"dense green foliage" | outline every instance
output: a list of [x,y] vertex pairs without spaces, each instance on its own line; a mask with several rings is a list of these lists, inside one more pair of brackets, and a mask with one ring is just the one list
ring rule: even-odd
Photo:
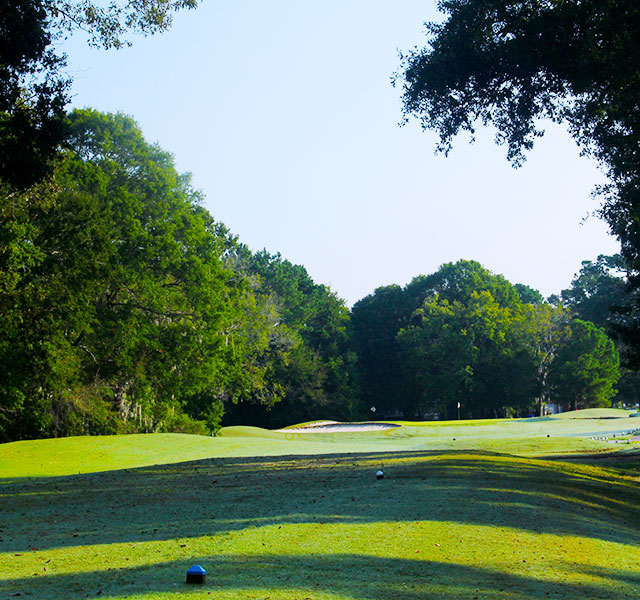
[[627,297],[625,293],[626,283],[621,275],[625,269],[625,265],[619,255],[611,256],[600,255],[595,262],[591,261],[583,261],[580,272],[575,276],[569,288],[562,291],[558,300],[580,318],[612,331],[620,315],[624,312],[627,302]]
[[278,402],[242,403],[232,408],[227,420],[271,426],[283,426],[299,421],[324,418],[343,419],[352,418],[357,410],[354,377],[355,356],[350,349],[348,333],[349,312],[343,301],[324,285],[315,284],[304,267],[290,263],[278,254],[272,255],[265,251],[253,254],[243,247],[238,250],[239,263],[253,281],[254,293],[262,305],[269,308],[274,320],[269,340],[269,349],[264,358],[268,368],[269,389],[278,391]]
[[[249,423],[275,427],[312,419],[355,419],[373,413],[411,417],[440,416],[484,417],[525,414],[551,403],[580,407],[609,405],[618,373],[617,354],[602,330],[588,322],[572,320],[569,310],[546,303],[528,286],[512,284],[470,260],[444,265],[432,275],[416,277],[409,285],[382,287],[356,304],[350,314],[343,301],[325,286],[314,283],[304,268],[265,251],[254,253],[239,243],[202,206],[187,177],[177,173],[169,154],[145,141],[135,123],[127,117],[85,110],[72,113],[67,120],[69,148],[59,155],[52,176],[21,193],[4,186],[0,225],[0,307],[4,318],[0,324],[0,435],[3,440],[76,434],[133,431],[178,431],[216,434],[223,423]],[[563,298],[579,317],[586,301],[579,292],[587,280],[598,289],[609,289],[581,272]],[[598,278],[618,290],[618,282],[606,273]]]
[[18,189],[24,189],[37,182],[51,172],[52,164],[60,145],[66,141],[65,107],[69,99],[69,76],[64,71],[67,56],[59,51],[60,41],[76,30],[87,35],[90,44],[97,47],[118,48],[128,43],[126,37],[127,33],[150,34],[166,30],[170,26],[173,11],[197,6],[197,0],[129,0],[106,3],[87,0],[1,0],[0,5],[0,179]]
[[607,337],[603,330],[588,322],[575,319],[570,324],[569,334],[560,346],[550,370],[549,382],[556,397],[565,401],[570,399],[574,410],[588,406],[608,406],[613,392],[613,386],[619,375],[619,359],[611,339]]
[[146,141],[132,119],[88,110],[72,112],[67,121],[69,149],[60,154],[51,178],[21,193],[5,187],[0,215],[0,307],[4,318],[0,324],[0,440],[53,435],[168,430],[216,434],[226,408],[239,404],[230,415],[264,423],[284,425],[294,420],[327,415],[342,418],[353,417],[355,394],[353,387],[354,358],[348,347],[348,311],[343,301],[324,286],[315,284],[303,268],[265,252],[254,254],[239,244],[201,207],[199,194],[191,188],[188,177],[176,173],[171,156]]
[[562,291],[555,301],[565,306],[579,319],[592,322],[597,326],[604,328],[612,338],[620,355],[621,363],[621,375],[617,387],[616,402],[635,404],[640,396],[640,374],[635,370],[640,363],[637,347],[629,345],[628,332],[632,322],[628,317],[634,313],[632,297],[627,293],[627,284],[622,275],[625,271],[625,263],[619,255],[611,256],[599,255],[596,261],[583,261],[581,270],[574,278],[569,288]]
[[[255,424],[273,428],[314,419],[349,420],[389,414],[409,418],[494,417],[543,411],[547,404],[560,404],[566,407],[609,406],[618,376],[618,355],[604,331],[586,320],[606,313],[604,307],[620,290],[620,280],[609,271],[614,258],[583,264],[583,270],[554,306],[527,285],[514,285],[470,260],[445,265],[433,274],[419,276],[406,286],[384,286],[354,305],[352,312],[328,287],[313,282],[305,268],[266,251],[254,253],[238,242],[202,206],[187,177],[176,172],[171,155],[145,141],[136,124],[128,117],[85,110],[69,114],[66,120],[68,147],[59,153],[50,176],[23,192],[4,184],[0,209],[0,344],[0,439],[4,441],[37,437],[141,431],[176,431],[216,435],[223,424]],[[626,372],[624,382],[625,400],[634,400],[636,380]]]
[[517,165],[524,161],[524,152],[532,148],[535,138],[541,136],[540,121],[544,118],[567,123],[571,134],[584,152],[595,157],[606,170],[609,182],[596,190],[604,200],[601,213],[620,242],[633,294],[630,299],[626,318],[619,331],[633,348],[640,347],[640,320],[637,316],[640,280],[640,123],[638,108],[640,100],[640,5],[634,0],[441,0],[438,7],[447,15],[443,23],[429,25],[428,48],[414,50],[404,57],[401,72],[396,80],[402,79],[405,115],[418,117],[424,128],[436,130],[440,136],[440,150],[448,151],[455,136],[461,131],[473,133],[478,123],[494,125],[497,129],[496,140],[508,146],[508,158]]
[[[442,266],[435,274],[416,278],[403,289],[396,286],[381,288],[354,306],[352,320],[363,383],[363,402],[372,404],[388,414],[401,414],[408,418],[428,416],[455,417],[458,409],[465,418],[509,416],[517,412],[527,414],[550,403],[568,406],[573,402],[580,407],[606,405],[614,394],[613,386],[618,377],[618,355],[604,331],[588,323],[589,335],[583,335],[582,321],[573,321],[566,310],[540,301],[539,294],[525,286],[514,286],[503,278],[492,274],[472,260]],[[563,389],[558,373],[569,373],[578,363],[590,365],[582,369],[583,383],[575,379]],[[394,396],[381,386],[390,380],[395,388]],[[576,392],[576,397],[568,395],[569,388]],[[586,387],[593,391],[577,392]],[[523,297],[535,303],[523,302]]]
[[3,250],[0,265],[2,314],[2,398],[1,431],[4,439],[31,435],[110,431],[118,429],[117,423],[133,421],[142,429],[157,428],[167,421],[183,397],[202,392],[233,395],[233,365],[244,358],[233,354],[229,328],[243,291],[222,262],[229,242],[226,232],[202,209],[187,179],[175,172],[170,155],[147,143],[130,119],[87,111],[72,113],[69,123],[74,150],[62,155],[51,180],[22,194],[7,195],[2,214]]

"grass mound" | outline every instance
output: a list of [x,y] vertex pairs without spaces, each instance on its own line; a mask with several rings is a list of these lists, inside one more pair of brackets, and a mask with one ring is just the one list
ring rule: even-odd
[[260,438],[265,439],[282,439],[282,435],[280,433],[257,427],[251,426],[229,426],[231,427],[226,427],[221,430],[221,436],[224,437]]
[[611,419],[628,418],[636,411],[631,411],[622,409],[602,408],[590,408],[551,415],[550,417],[554,419]]

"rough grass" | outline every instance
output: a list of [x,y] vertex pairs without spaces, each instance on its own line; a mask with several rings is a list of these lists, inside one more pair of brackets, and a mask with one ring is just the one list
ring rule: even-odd
[[[228,437],[214,439],[189,436],[136,436],[24,442],[0,446],[0,598],[75,599],[257,598],[330,600],[417,599],[637,598],[640,587],[640,495],[636,470],[620,470],[621,462],[637,464],[636,455],[601,453],[608,445],[576,438],[575,419],[475,424],[409,425],[391,433],[286,436],[253,429],[227,431]],[[186,569],[199,563],[209,571],[204,587],[184,584]],[[580,462],[535,459],[536,447],[540,454],[594,450],[594,455],[579,454]],[[306,455],[285,455],[285,448],[306,449]],[[530,428],[553,426],[551,438]],[[375,480],[375,470],[384,469],[385,479]],[[158,464],[136,465],[154,459]]]

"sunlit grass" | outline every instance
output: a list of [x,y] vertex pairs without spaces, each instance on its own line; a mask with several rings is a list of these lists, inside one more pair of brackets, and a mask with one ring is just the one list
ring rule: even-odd
[[[574,419],[474,423],[408,424],[396,430],[363,434],[282,434],[251,428],[231,428],[222,439],[175,435],[156,435],[40,441],[0,446],[0,515],[0,598],[21,597],[51,599],[93,598],[163,600],[172,598],[360,600],[444,598],[481,598],[519,600],[527,598],[637,598],[640,587],[640,495],[636,476],[608,466],[610,459],[573,462],[535,458],[612,447],[577,437]],[[186,569],[199,563],[209,571],[204,587],[184,584]],[[379,468],[386,474],[381,481],[374,477]],[[615,454],[635,461],[634,455]]]
[[[82,437],[18,442],[0,445],[0,477],[67,475],[180,462],[211,457],[304,455],[409,450],[448,450],[471,449],[535,456],[582,452],[610,451],[611,445],[587,438],[613,431],[640,427],[640,419],[627,418],[627,411],[616,411],[624,418],[557,418],[431,422],[398,422],[402,427],[381,431],[346,433],[300,433],[270,431],[255,427],[225,427],[220,438],[179,434]],[[579,411],[574,416],[590,411]]]
[[[11,580],[0,585],[29,591],[29,586],[15,582],[31,581],[38,598],[59,598],[66,591],[118,598],[165,598],[190,590],[182,581],[186,569],[195,561],[207,566],[209,583],[203,588],[218,598],[258,597],[262,594],[285,598],[307,597],[320,598],[403,598],[405,593],[426,594],[438,593],[449,599],[480,592],[483,597],[521,598],[534,596],[579,594],[581,588],[601,594],[590,597],[632,597],[640,556],[637,548],[615,542],[603,542],[585,537],[535,533],[511,527],[491,527],[491,547],[487,547],[487,527],[446,521],[406,521],[357,524],[295,524],[252,527],[231,535],[204,536],[153,542],[82,546],[64,551],[57,549],[7,557],[14,570]],[[622,576],[617,579],[607,566],[615,555],[615,572]]]

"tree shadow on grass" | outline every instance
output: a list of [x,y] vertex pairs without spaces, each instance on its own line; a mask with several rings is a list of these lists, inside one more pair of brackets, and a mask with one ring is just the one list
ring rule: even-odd
[[[313,597],[323,592],[360,600],[386,599],[421,600],[428,598],[447,600],[471,598],[523,600],[529,598],[572,598],[582,597],[602,599],[632,597],[640,584],[640,576],[636,573],[612,570],[597,572],[598,582],[569,583],[543,579],[535,571],[527,574],[499,572],[484,568],[434,561],[375,557],[355,554],[337,555],[320,554],[305,557],[274,555],[248,556],[198,556],[185,560],[166,562],[144,567],[11,579],[0,582],[0,593],[9,596],[18,594],[39,599],[128,597],[147,594],[184,595],[188,592],[209,592],[222,598],[235,594],[241,599],[251,592],[263,591],[296,598]],[[191,586],[184,583],[186,570],[194,563],[203,564],[208,571],[207,582],[202,586]]]
[[[633,482],[603,471],[587,470],[583,467],[519,459],[488,453],[401,452],[373,454],[217,459],[74,476],[33,479],[3,480],[0,489],[0,551],[11,552],[59,547],[200,537],[264,525],[298,523],[355,523],[419,521],[443,521],[467,524],[512,527],[533,532],[587,537],[633,545],[640,544],[640,493]],[[383,467],[386,478],[377,482],[374,471]]]
[[630,450],[617,450],[609,452],[591,453],[567,454],[560,456],[548,456],[544,458],[547,460],[554,460],[579,464],[593,465],[613,469],[632,476],[636,476],[640,475],[640,449],[633,448]]

